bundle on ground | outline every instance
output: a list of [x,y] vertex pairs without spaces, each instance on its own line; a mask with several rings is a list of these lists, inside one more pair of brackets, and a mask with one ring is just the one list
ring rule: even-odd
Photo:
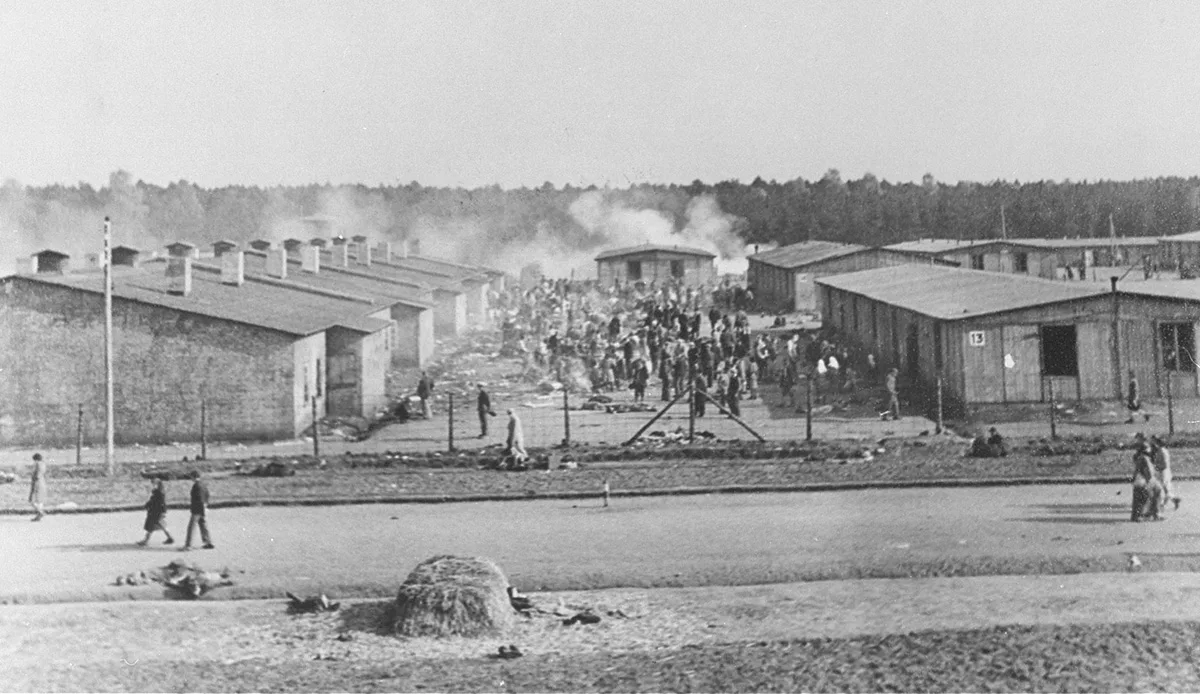
[[400,588],[396,603],[394,628],[397,633],[406,636],[479,636],[500,633],[513,624],[515,615],[507,593],[508,581],[497,565],[485,559],[442,555],[426,560],[414,569]]

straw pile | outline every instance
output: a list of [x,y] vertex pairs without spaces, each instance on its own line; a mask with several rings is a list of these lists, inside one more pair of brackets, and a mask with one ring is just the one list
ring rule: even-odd
[[498,634],[513,625],[516,617],[507,593],[508,580],[496,565],[485,559],[442,555],[427,560],[415,568],[400,588],[396,603],[394,628],[396,633],[406,636],[462,636],[471,637]]

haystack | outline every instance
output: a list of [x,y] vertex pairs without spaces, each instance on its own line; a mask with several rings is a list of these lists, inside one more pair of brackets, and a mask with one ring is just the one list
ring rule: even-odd
[[397,633],[406,636],[465,636],[470,637],[498,634],[514,624],[515,616],[507,591],[509,581],[495,564],[485,559],[443,555],[426,560],[414,569],[400,588],[396,603],[394,628]]

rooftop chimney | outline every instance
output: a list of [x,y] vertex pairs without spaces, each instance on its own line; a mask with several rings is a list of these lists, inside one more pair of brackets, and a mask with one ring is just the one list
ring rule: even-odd
[[302,271],[318,275],[320,268],[320,260],[321,248],[316,246],[311,246],[302,250]]
[[125,266],[138,267],[140,264],[140,258],[141,252],[137,249],[127,246],[117,246],[111,250],[112,265],[117,266]]
[[270,240],[262,239],[258,239],[250,242],[249,244],[252,249],[259,251],[269,251],[273,245]]
[[288,256],[286,248],[274,248],[267,251],[266,264],[266,272],[268,276],[280,279],[286,279],[288,267]]
[[54,273],[61,274],[65,274],[69,268],[69,255],[48,249],[35,254],[31,255],[31,269],[33,273],[38,274]]
[[319,249],[323,249],[327,247],[328,243],[328,240],[323,238],[318,237],[310,240],[310,245]]
[[337,267],[344,268],[349,266],[349,258],[348,247],[344,243],[338,244],[335,238],[335,245],[331,248],[332,266]]
[[290,238],[283,241],[282,244],[284,248],[289,256],[297,256],[300,254],[300,250],[305,244],[299,239]]
[[245,281],[245,273],[244,252],[239,250],[225,251],[220,257],[221,263],[221,283],[230,285],[241,286]]
[[165,275],[169,278],[168,292],[175,295],[190,296],[192,289],[192,255],[179,255],[169,257]]
[[372,263],[372,258],[373,252],[371,247],[365,242],[356,242],[356,260],[358,264],[369,267]]
[[228,240],[220,240],[212,244],[214,257],[216,258],[220,258],[225,254],[238,248],[238,244]]
[[375,249],[376,254],[375,259],[385,262],[389,262],[392,260],[393,248],[393,244],[390,242],[379,242]]
[[199,250],[193,245],[189,243],[181,241],[177,241],[167,246],[168,253],[169,257],[186,257],[194,259],[199,257]]
[[346,245],[347,241],[346,237],[340,236],[336,236],[331,239],[331,243],[335,246],[342,246]]
[[360,234],[358,235],[354,235],[351,239],[354,243],[361,244],[365,244],[368,240],[368,236]]

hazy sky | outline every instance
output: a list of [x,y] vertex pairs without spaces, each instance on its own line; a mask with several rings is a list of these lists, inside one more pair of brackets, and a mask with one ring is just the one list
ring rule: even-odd
[[1138,2],[641,2],[462,2],[73,2],[3,2],[0,10],[0,176],[32,184],[102,182],[118,167],[157,184],[185,178],[203,185],[341,182],[467,185],[607,184],[808,178],[835,167],[848,179],[868,171],[888,180],[916,180],[929,171],[940,180],[1129,178],[1200,173],[1200,3]]

